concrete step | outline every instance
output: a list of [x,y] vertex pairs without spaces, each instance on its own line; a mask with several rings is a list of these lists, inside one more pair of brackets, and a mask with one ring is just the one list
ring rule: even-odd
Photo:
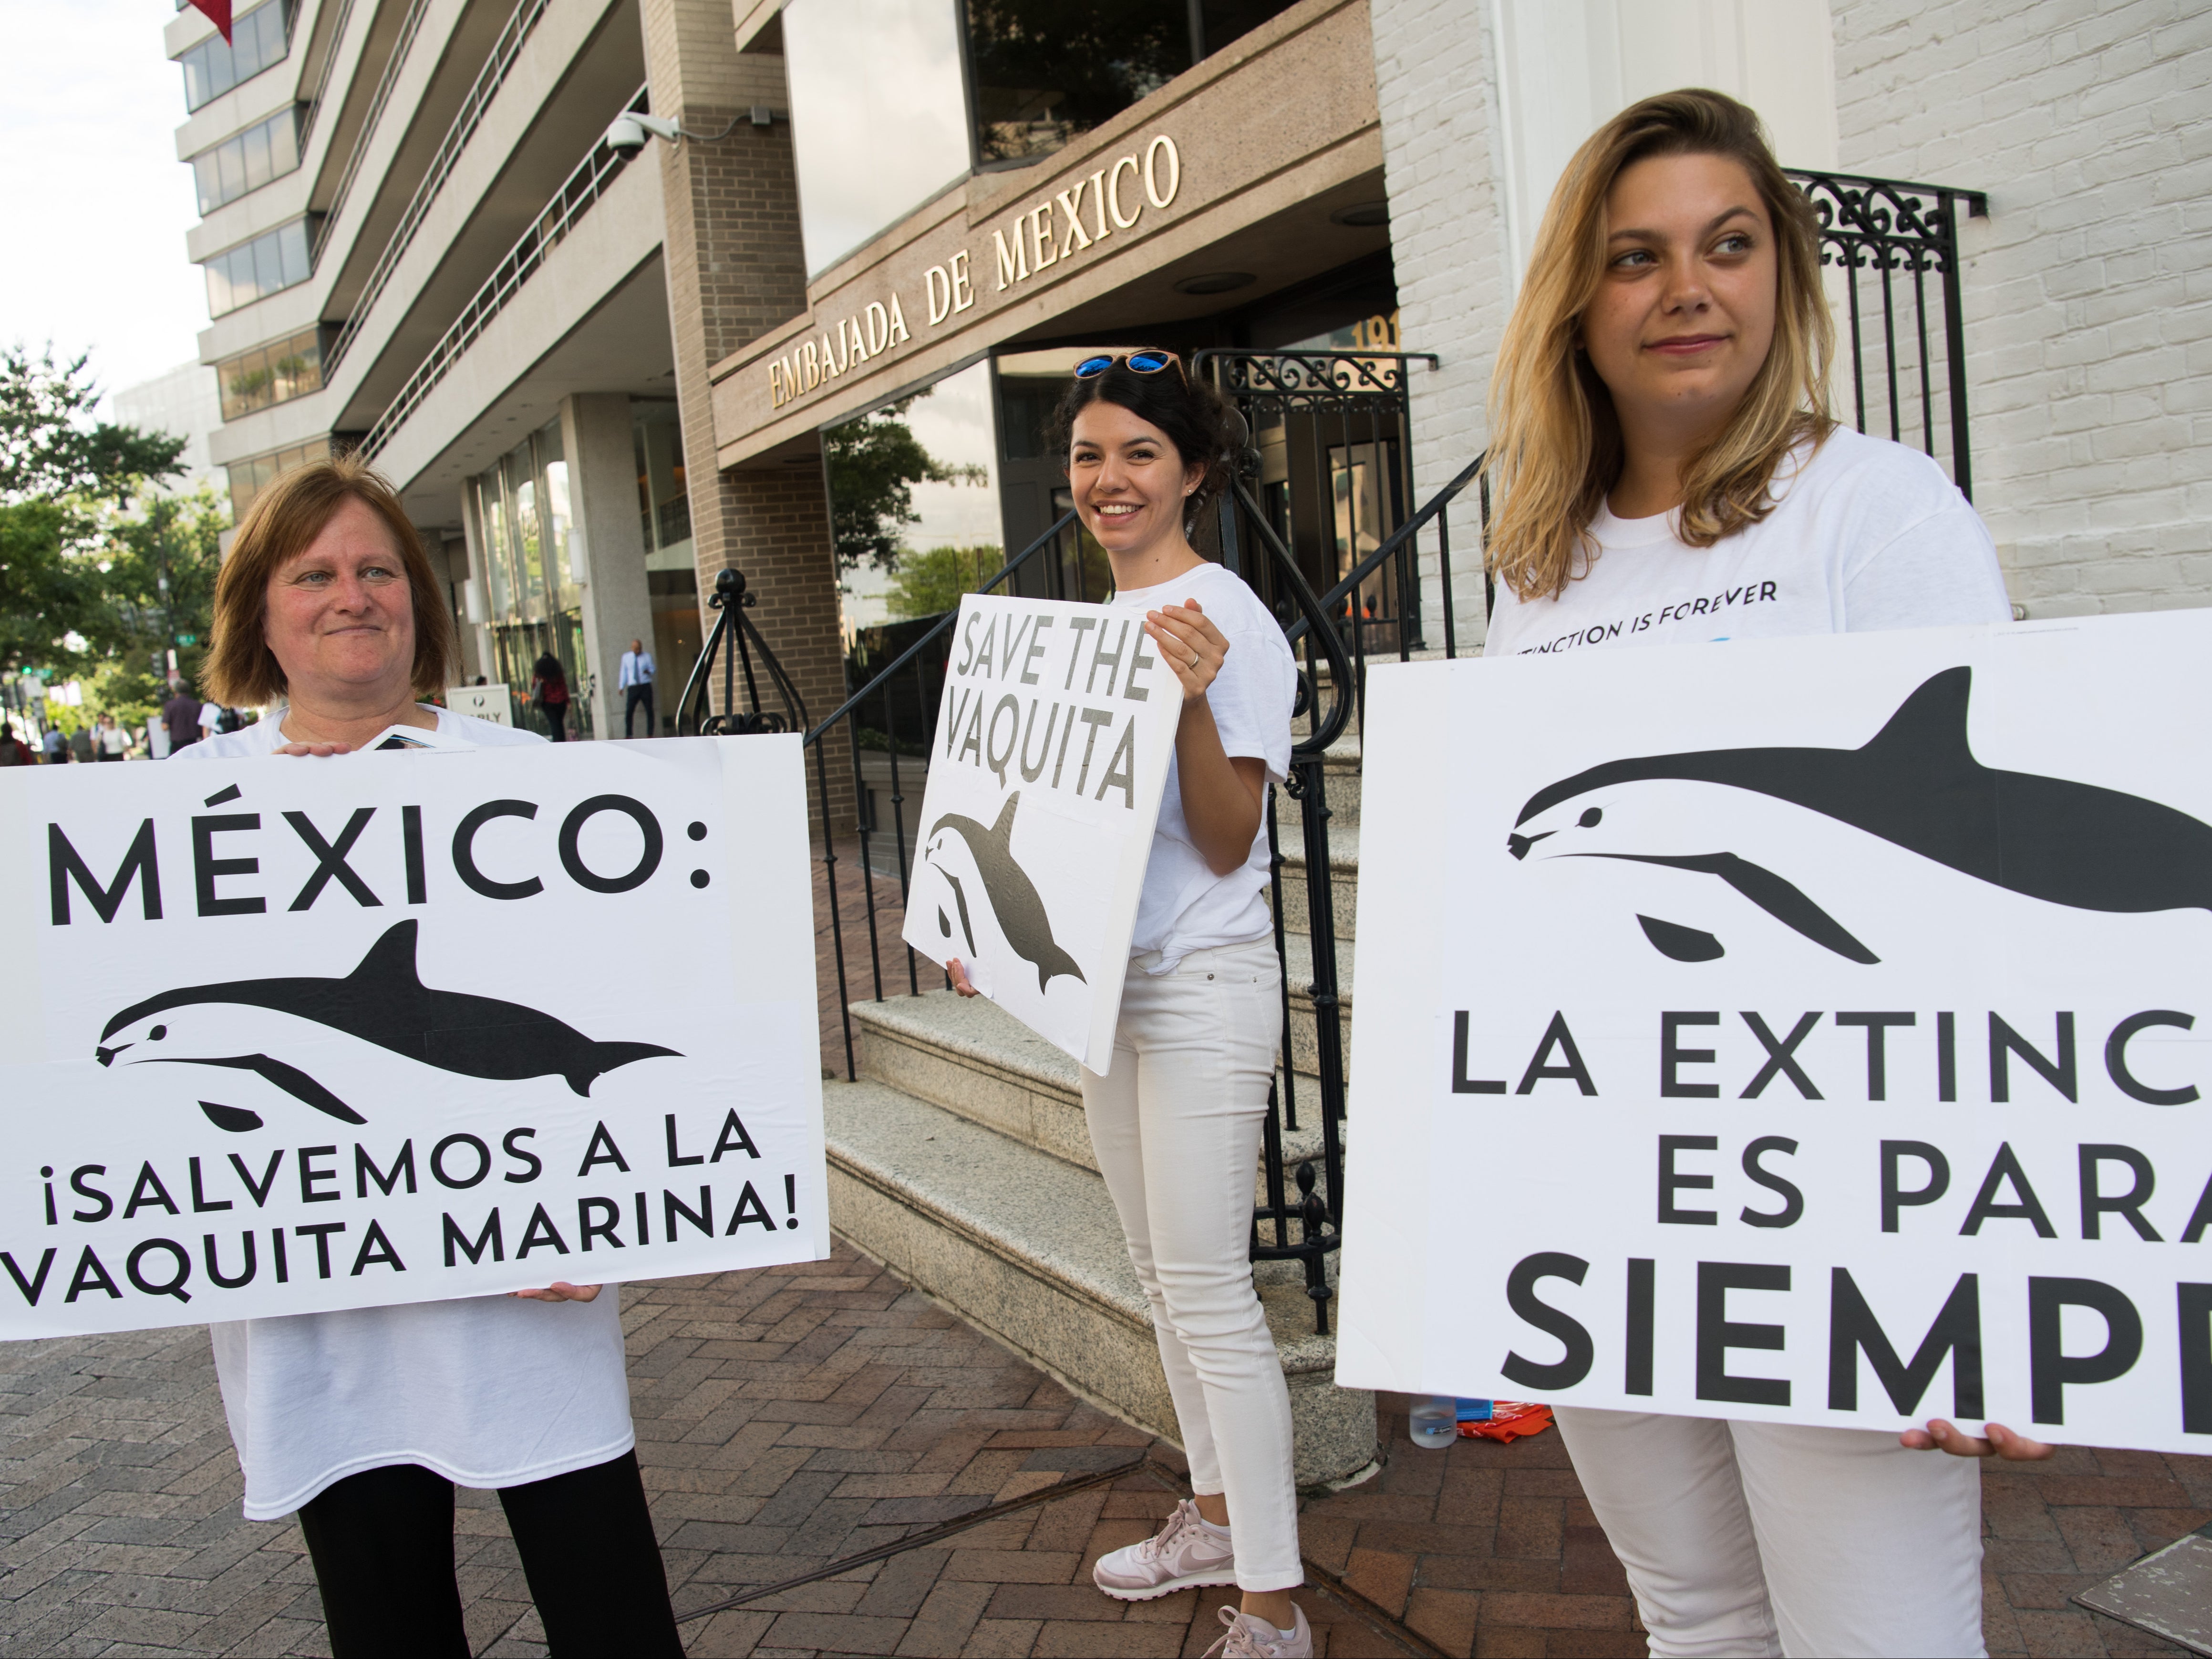
[[[1172,1441],[1179,1438],[1150,1320],[1109,1197],[1097,1175],[878,1082],[824,1083],[832,1227],[1000,1342],[1118,1416]],[[1365,1468],[1376,1455],[1373,1395],[1334,1386],[1335,1338],[1315,1334],[1313,1308],[1293,1263],[1263,1263],[1255,1272],[1291,1397],[1296,1479],[1302,1487],[1343,1480]]]
[[[1333,817],[1327,825],[1334,930],[1339,939],[1346,942],[1356,937],[1357,888],[1360,828],[1356,818],[1347,823]],[[1310,933],[1310,903],[1308,885],[1310,866],[1302,826],[1294,821],[1279,823],[1279,844],[1285,860],[1282,872],[1284,925],[1288,933]]]
[[[1087,1171],[1097,1169],[1083,1113],[1078,1063],[986,999],[964,1000],[942,990],[852,1005],[857,1063],[863,1079],[880,1083]],[[1284,1135],[1285,1168],[1322,1152],[1318,1077],[1295,1079],[1302,1128]],[[1255,1204],[1264,1201],[1262,1176],[1255,1171]]]

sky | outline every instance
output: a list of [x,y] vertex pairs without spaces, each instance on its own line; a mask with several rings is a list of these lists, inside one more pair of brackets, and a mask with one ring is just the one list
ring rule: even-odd
[[58,358],[90,351],[92,373],[104,392],[132,386],[197,357],[196,335],[209,323],[203,275],[186,261],[184,234],[198,221],[190,168],[175,160],[174,130],[185,118],[181,70],[163,57],[162,26],[175,15],[172,0],[59,0],[59,3],[8,5],[8,40],[0,61],[0,204],[4,204],[10,255],[0,262],[0,343],[23,343],[37,351],[51,338]]

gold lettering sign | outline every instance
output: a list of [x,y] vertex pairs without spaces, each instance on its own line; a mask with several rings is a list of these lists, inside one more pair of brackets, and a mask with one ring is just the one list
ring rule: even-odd
[[[1075,258],[1118,232],[1133,230],[1147,210],[1169,210],[1180,194],[1181,152],[1171,137],[1160,133],[1139,150],[1122,155],[992,228],[990,257],[996,273],[994,293],[1005,294],[1065,259]],[[912,340],[899,295],[893,293],[792,344],[766,364],[771,408],[781,408]],[[923,272],[925,328],[936,329],[977,304],[973,250],[963,249]]]

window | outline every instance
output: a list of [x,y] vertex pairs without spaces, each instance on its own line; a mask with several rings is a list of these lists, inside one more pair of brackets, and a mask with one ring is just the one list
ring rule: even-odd
[[580,587],[571,562],[572,520],[568,477],[557,419],[526,438],[497,464],[471,481],[482,537],[490,622],[495,625],[544,623],[580,605]]
[[572,566],[570,483],[557,419],[528,436],[492,467],[468,480],[467,496],[479,534],[478,551],[489,601],[487,618],[498,674],[520,694],[529,684],[536,663],[549,652],[562,664],[573,694],[569,718],[581,733],[590,734],[589,705],[583,694],[590,672],[580,616],[580,586]]
[[888,621],[948,608],[1005,563],[991,364],[982,361],[940,379],[927,388],[823,431],[824,455],[847,637]]
[[1290,0],[968,0],[966,9],[977,155],[983,167],[1018,166],[1056,151],[1157,89],[1193,64],[1286,9]]
[[306,279],[311,273],[307,221],[302,217],[210,258],[205,264],[210,317],[217,317]]
[[212,35],[185,52],[182,58],[188,111],[196,111],[208,102],[283,58],[289,51],[289,38],[297,0],[264,0],[264,3],[234,18],[231,41],[227,46],[219,34]]
[[322,388],[322,356],[319,330],[310,329],[218,362],[222,417],[226,422]]
[[964,106],[957,0],[792,0],[781,15],[787,82],[790,89],[802,236],[810,278],[863,244],[908,211],[968,173],[972,165]]
[[191,158],[196,177],[199,212],[203,215],[298,167],[297,110],[294,106]]
[[632,404],[641,534],[650,569],[690,570],[692,563],[691,532],[681,430],[677,406],[673,402],[635,400]]
[[311,460],[327,458],[331,452],[327,440],[324,440],[275,452],[228,465],[227,471],[233,509],[233,524],[240,523],[258,493],[283,472]]

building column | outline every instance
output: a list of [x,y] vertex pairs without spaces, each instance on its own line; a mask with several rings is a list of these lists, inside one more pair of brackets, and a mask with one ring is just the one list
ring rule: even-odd
[[634,640],[651,641],[653,629],[630,401],[627,394],[576,394],[562,400],[560,416],[563,453],[568,464],[572,563],[581,586],[581,617],[592,674],[592,729],[601,738],[618,738],[625,696],[617,684],[620,659]]
[[[1438,353],[1440,368],[1413,367],[1409,380],[1416,509],[1483,452],[1489,437],[1486,403],[1491,371],[1515,287],[1504,231],[1495,74],[1481,0],[1376,0],[1370,13],[1402,349]],[[1457,645],[1463,653],[1483,639],[1486,625],[1480,495],[1472,484],[1450,506],[1453,597]],[[1420,537],[1424,633],[1431,647],[1442,647],[1445,637],[1434,532]]]
[[[760,600],[747,614],[792,678],[813,720],[830,714],[845,695],[836,575],[820,466],[722,471],[718,465],[709,375],[713,365],[808,307],[787,116],[760,127],[742,118],[756,106],[789,111],[781,54],[737,51],[729,0],[643,0],[641,9],[653,110],[694,131],[716,132],[735,121],[724,141],[659,145],[666,230],[664,251],[691,521],[702,610],[721,568],[738,568]],[[851,830],[854,798],[849,775],[832,787],[832,823],[841,834]],[[716,613],[703,611],[703,626],[711,631]]]

